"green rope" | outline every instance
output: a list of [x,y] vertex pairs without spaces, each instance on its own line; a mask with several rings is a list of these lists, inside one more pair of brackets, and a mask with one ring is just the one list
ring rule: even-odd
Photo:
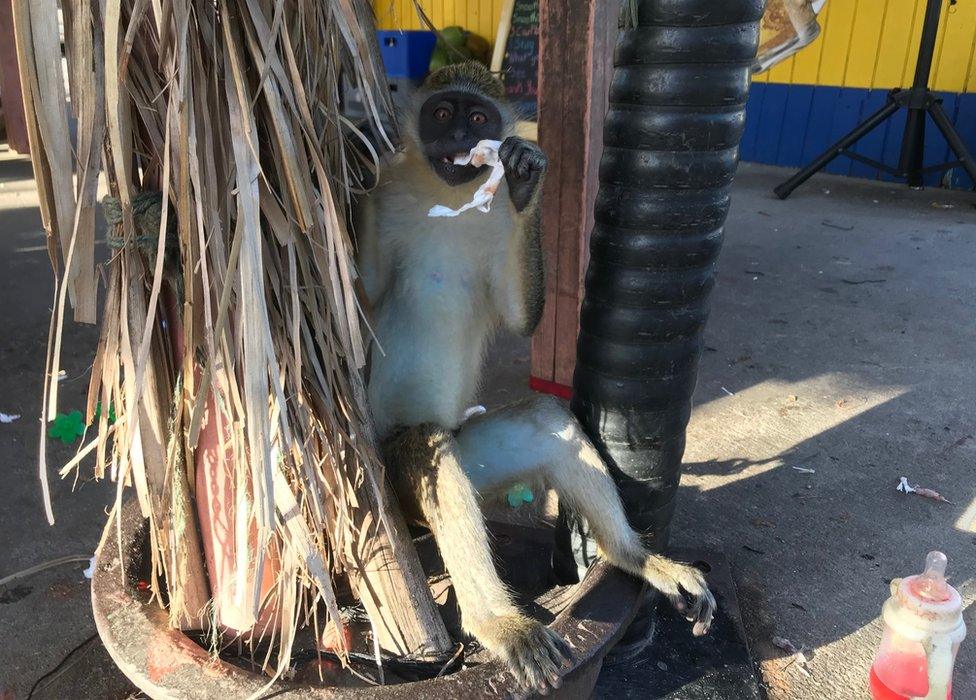
[[[163,199],[161,192],[148,191],[137,194],[132,201],[132,212],[135,234],[132,238],[127,239],[122,231],[123,212],[121,203],[118,198],[107,196],[102,199],[102,207],[105,218],[110,226],[106,234],[106,242],[109,247],[115,249],[129,248],[141,252],[151,271],[155,265],[159,242],[159,233],[162,216]],[[164,260],[164,272],[175,292],[180,304],[183,299],[183,278],[179,268],[180,255],[178,235],[174,212],[170,207],[167,220]]]
[[[132,213],[137,235],[131,241],[132,245],[146,254],[150,259],[154,258],[158,245],[158,237],[162,216],[162,195],[158,192],[140,192],[132,201]],[[123,234],[118,232],[123,220],[121,200],[111,196],[105,196],[102,201],[102,208],[106,221],[111,227],[106,235],[106,242],[110,248],[119,249],[126,247],[131,242]],[[171,217],[167,227],[168,231],[174,229]],[[172,247],[173,241],[167,240],[167,247]]]

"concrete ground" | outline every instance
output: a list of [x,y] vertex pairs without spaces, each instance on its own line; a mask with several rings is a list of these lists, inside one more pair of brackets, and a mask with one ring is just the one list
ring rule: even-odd
[[[722,549],[732,562],[745,624],[772,699],[863,698],[870,660],[880,633],[879,612],[890,578],[918,572],[928,550],[938,548],[948,553],[952,578],[968,605],[967,624],[976,630],[976,420],[971,406],[976,392],[976,200],[972,195],[818,176],[783,203],[770,194],[786,171],[744,164],[737,181],[689,435],[674,544]],[[55,482],[56,527],[45,525],[35,473],[42,369],[53,287],[27,162],[0,155],[0,412],[23,415],[18,421],[0,425],[0,468],[6,476],[0,502],[0,577],[58,556],[90,553],[97,542],[110,484]],[[81,564],[47,570],[0,589],[0,700],[26,697],[33,684],[54,669],[85,668],[74,698],[114,698],[126,695],[97,647],[83,646],[59,667],[62,660],[94,633]],[[526,393],[527,343],[506,337],[494,349],[485,400],[494,406]],[[81,408],[96,333],[91,327],[66,326],[62,409]],[[976,698],[976,639],[965,642],[956,665],[954,697]],[[895,492],[900,475],[944,494],[952,505]],[[803,669],[770,643],[773,636],[788,638],[811,658]],[[71,449],[50,443],[52,470],[69,457]]]

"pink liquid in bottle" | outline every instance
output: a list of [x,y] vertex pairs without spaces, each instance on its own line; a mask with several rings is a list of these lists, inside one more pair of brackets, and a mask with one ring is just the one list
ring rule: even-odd
[[891,588],[892,594],[883,607],[884,633],[869,676],[869,687],[873,700],[910,700],[917,697],[932,700],[949,700],[951,696],[951,677],[954,658],[966,631],[961,614],[961,600],[957,591],[947,584],[944,577],[947,560],[942,552],[931,552],[927,558],[925,573],[920,575],[892,581]]

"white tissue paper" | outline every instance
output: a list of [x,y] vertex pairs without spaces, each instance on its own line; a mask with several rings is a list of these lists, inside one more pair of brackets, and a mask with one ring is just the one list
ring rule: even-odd
[[428,217],[455,217],[467,210],[475,208],[484,213],[488,213],[495,194],[504,173],[504,167],[497,152],[502,142],[495,140],[482,140],[466,155],[455,158],[454,163],[460,165],[490,166],[491,170],[489,177],[476,191],[472,200],[466,204],[455,210],[443,205],[436,205],[428,211]]
[[470,418],[480,415],[485,414],[487,411],[486,407],[482,405],[476,405],[466,409],[462,417],[461,423],[467,422]]

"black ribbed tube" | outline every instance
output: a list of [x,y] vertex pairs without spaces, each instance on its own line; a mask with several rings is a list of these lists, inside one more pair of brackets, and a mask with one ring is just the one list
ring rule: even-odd
[[704,329],[743,127],[751,64],[755,55],[764,0],[646,0],[638,3],[637,26],[622,29],[617,43],[604,135],[604,148],[582,309],[572,408],[603,453],[617,481],[633,527],[646,534],[649,546],[659,551],[667,545]]

